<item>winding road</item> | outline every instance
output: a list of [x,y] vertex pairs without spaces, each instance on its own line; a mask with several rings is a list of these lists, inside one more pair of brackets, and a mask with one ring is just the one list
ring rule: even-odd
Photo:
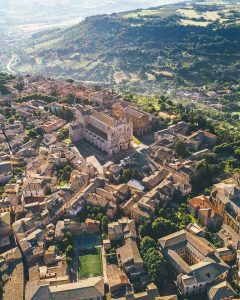
[[17,74],[12,68],[12,63],[16,61],[17,57],[14,55],[13,54],[9,62],[6,67],[8,72],[14,75]]

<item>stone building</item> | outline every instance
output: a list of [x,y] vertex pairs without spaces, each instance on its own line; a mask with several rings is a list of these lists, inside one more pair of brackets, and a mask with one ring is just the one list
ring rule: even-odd
[[221,182],[219,183],[214,185],[214,187],[211,194],[211,200],[212,202],[219,212],[223,217],[223,223],[230,226],[236,233],[240,233],[240,204],[239,200],[240,194],[240,188],[237,183],[229,183]]
[[71,140],[75,142],[84,139],[88,141],[95,146],[101,150],[108,153],[110,155],[117,153],[122,150],[126,150],[130,148],[133,134],[133,126],[131,122],[127,118],[125,113],[120,105],[114,104],[111,110],[100,111],[93,109],[89,108],[85,108],[79,107],[76,112],[78,127],[76,123],[71,125],[69,131]]
[[91,299],[98,300],[104,300],[104,279],[101,277],[92,277],[72,283],[58,285],[42,284],[37,281],[28,282],[26,287],[25,300],[63,300],[67,299],[76,300],[87,300]]
[[125,245],[121,247],[116,249],[116,253],[119,267],[124,271],[125,271],[131,283],[137,282],[138,284],[141,283],[143,287],[146,283],[147,284],[145,271],[143,261],[140,255],[137,244],[135,241],[130,238],[125,241]]
[[127,117],[133,124],[133,131],[138,135],[146,134],[146,133],[150,132],[152,124],[152,115],[146,113],[132,107],[127,107],[125,110]]
[[190,200],[189,201],[189,209],[192,215],[197,218],[201,225],[206,227],[209,229],[215,230],[220,229],[220,228],[222,224],[223,218],[218,212],[215,206],[210,202],[209,197],[202,195],[201,196],[195,197]]
[[229,266],[224,261],[220,259],[215,250],[207,241],[199,237],[195,236],[184,230],[182,230],[159,239],[160,250],[161,250],[164,256],[172,267],[177,275],[176,283],[181,293],[184,295],[202,294],[206,292],[207,288],[214,283],[220,282],[226,278],[229,270]]
[[91,93],[89,97],[89,99],[90,101],[95,103],[101,106],[105,105],[106,106],[113,104],[115,100],[114,96],[110,91],[104,90],[100,90],[102,91],[96,91]]

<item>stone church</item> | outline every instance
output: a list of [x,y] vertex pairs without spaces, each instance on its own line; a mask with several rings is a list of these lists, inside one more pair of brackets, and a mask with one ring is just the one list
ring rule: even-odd
[[71,124],[69,131],[70,138],[74,143],[82,139],[85,139],[101,150],[111,155],[130,148],[133,135],[133,126],[132,122],[128,119],[125,112],[120,104],[115,103],[110,110],[101,110],[85,107],[78,107],[76,111],[76,117],[77,121]]

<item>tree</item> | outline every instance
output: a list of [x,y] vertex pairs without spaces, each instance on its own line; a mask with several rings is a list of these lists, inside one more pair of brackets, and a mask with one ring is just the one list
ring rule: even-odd
[[67,231],[65,234],[65,238],[67,239],[69,244],[73,243],[72,242],[72,235],[70,231]]
[[65,183],[69,182],[72,170],[72,167],[70,165],[66,165],[63,169],[59,168],[58,167],[57,171],[58,178],[60,185],[62,181],[65,185]]
[[2,281],[0,279],[0,299],[2,299],[3,293],[3,289],[4,285]]
[[240,148],[237,148],[234,153],[236,158],[239,160],[240,160]]
[[61,140],[63,140],[67,138],[68,138],[69,134],[69,129],[65,127],[62,127],[59,131],[61,134]]
[[68,104],[73,104],[75,99],[75,95],[71,94],[69,94],[67,99],[66,99]]
[[178,157],[185,158],[188,156],[189,156],[189,152],[187,150],[184,142],[180,140],[179,140],[175,143],[174,148],[174,149]]
[[238,121],[240,118],[240,117],[239,113],[233,113],[232,116],[233,119]]
[[72,257],[73,255],[73,246],[72,245],[68,245],[66,251],[66,256],[68,256]]
[[142,240],[140,244],[140,251],[149,274],[151,281],[152,281],[156,284],[158,288],[162,287],[164,283],[164,278],[165,280],[168,275],[168,268],[166,263],[160,254],[158,250],[156,242],[151,238],[147,236],[142,239]]
[[172,233],[177,229],[174,223],[173,224],[170,220],[162,218],[163,217],[158,217],[152,224],[152,228],[154,236],[157,238],[159,238],[167,235]]
[[217,176],[221,173],[222,169],[221,165],[217,164],[209,164],[205,162],[202,162],[197,165],[195,170],[191,178],[190,183],[192,184],[193,190],[198,192],[202,191],[213,184],[213,178]]
[[22,92],[24,88],[24,83],[22,82],[20,82],[18,83],[14,86],[19,92]]
[[[139,230],[139,234],[142,236],[140,237],[151,236],[152,232],[152,221],[150,220],[148,220],[143,223],[145,224],[138,226],[140,227]],[[140,232],[141,230],[141,234]]]
[[104,215],[101,220],[101,224],[102,230],[104,233],[107,233],[108,229],[108,225],[109,221],[108,217],[105,215]]
[[29,139],[30,138],[35,139],[37,136],[38,135],[35,129],[30,129],[28,132]]
[[152,123],[152,129],[151,127],[152,132],[155,132],[159,130],[165,129],[167,127],[167,123],[166,120],[165,120],[162,118],[157,118],[159,119],[154,119]]
[[51,195],[51,188],[48,184],[46,187],[46,195]]
[[144,237],[144,226],[141,224],[139,224],[138,228],[138,232],[141,237]]
[[38,135],[41,137],[44,135],[44,130],[40,127],[36,127],[36,129],[35,129]]
[[38,137],[38,136],[42,137],[44,133],[43,129],[40,127],[35,127],[37,128],[33,128],[28,131],[28,137],[34,139]]
[[161,112],[162,111],[166,111],[167,107],[166,109],[166,104],[164,103],[162,103],[160,107]]
[[233,147],[229,144],[228,143],[224,143],[222,144],[221,144],[217,146],[214,147],[214,153],[218,154],[233,155],[234,153]]
[[71,265],[73,261],[72,258],[73,257],[67,256],[66,259],[68,265]]
[[129,169],[124,169],[121,174],[121,182],[127,182],[131,179],[141,180],[142,177],[140,173],[135,169],[131,169],[127,168]]
[[68,166],[65,166],[62,173],[62,177],[63,179],[68,181],[70,179],[70,175],[72,171],[72,169],[70,165],[66,165]]
[[13,116],[9,118],[8,121],[10,124],[13,124],[15,120],[15,117]]
[[190,223],[191,223],[192,219],[190,215],[188,214],[184,214],[182,215],[181,216],[179,228],[180,226],[180,229],[185,229],[186,226]]
[[68,122],[73,120],[74,116],[72,111],[68,108],[63,106],[63,108],[58,110],[56,113],[57,116],[67,121]]
[[141,241],[140,245],[140,249],[142,253],[146,253],[149,248],[154,248],[156,247],[156,243],[155,240],[148,236],[145,236]]

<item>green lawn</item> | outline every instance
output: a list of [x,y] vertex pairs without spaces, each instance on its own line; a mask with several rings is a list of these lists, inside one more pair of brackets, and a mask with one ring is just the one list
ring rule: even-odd
[[79,253],[79,278],[86,278],[98,276],[102,276],[102,264],[101,249],[99,248],[93,248],[95,249],[85,250],[80,250]]

